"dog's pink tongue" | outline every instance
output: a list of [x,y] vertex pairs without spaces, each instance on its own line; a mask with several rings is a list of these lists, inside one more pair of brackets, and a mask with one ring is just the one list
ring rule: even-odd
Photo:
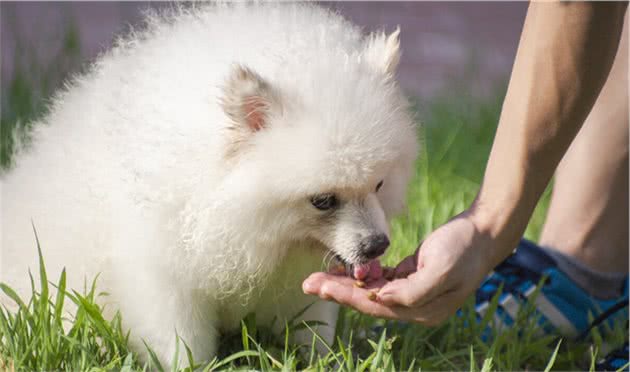
[[359,280],[362,280],[366,278],[369,273],[370,269],[370,265],[369,264],[365,264],[363,265],[356,265],[355,264],[353,273],[355,278]]
[[354,277],[359,280],[365,280],[368,276],[372,279],[379,279],[382,275],[382,268],[380,264],[380,261],[376,260],[370,260],[367,264],[361,265],[355,265],[353,272]]

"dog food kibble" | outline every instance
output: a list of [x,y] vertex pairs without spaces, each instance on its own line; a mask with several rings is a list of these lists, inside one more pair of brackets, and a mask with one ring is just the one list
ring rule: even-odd
[[359,281],[355,281],[354,286],[360,288],[364,288],[366,285],[367,284],[363,281],[357,280]]
[[376,301],[377,297],[377,295],[375,291],[372,291],[368,292],[368,299],[372,301]]
[[331,273],[338,275],[341,275],[346,273],[346,269],[344,265],[342,264],[338,264],[332,268]]

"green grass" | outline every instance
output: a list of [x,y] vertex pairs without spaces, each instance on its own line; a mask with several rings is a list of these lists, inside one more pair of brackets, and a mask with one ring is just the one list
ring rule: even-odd
[[[479,338],[484,323],[471,326],[473,313],[470,301],[464,308],[464,316],[453,318],[437,328],[391,323],[387,333],[374,331],[374,326],[384,324],[383,320],[375,319],[344,309],[337,328],[337,341],[323,358],[313,352],[312,345],[296,346],[287,341],[292,332],[307,325],[291,325],[279,336],[257,326],[254,317],[245,318],[241,331],[224,337],[218,359],[211,361],[191,361],[200,370],[235,368],[247,369],[376,370],[486,370],[544,369],[548,364],[557,369],[587,368],[602,341],[598,334],[593,345],[572,343],[553,336],[539,337],[533,333],[535,319],[527,316],[531,309],[524,309],[514,328],[498,335],[488,344]],[[21,299],[4,283],[0,289],[17,303],[17,310],[0,309],[0,367],[18,370],[160,370],[155,359],[141,364],[127,345],[128,334],[121,327],[121,318],[104,319],[97,301],[99,294],[96,280],[87,291],[78,292],[65,287],[65,272],[58,278],[48,281],[43,258],[40,262],[40,282],[34,283],[31,298]],[[412,252],[425,235],[468,206],[477,191],[498,116],[499,100],[472,102],[468,99],[459,101],[452,99],[439,100],[422,110],[426,115],[420,135],[424,146],[417,164],[417,171],[410,188],[408,212],[394,221],[392,227],[392,246],[386,258],[387,262],[392,263]],[[534,239],[539,233],[548,199],[548,192],[528,229],[528,235]],[[622,340],[625,328],[620,327],[612,332],[612,339]],[[68,301],[77,307],[70,313],[66,310]],[[52,297],[51,292],[66,294]],[[184,347],[180,355],[188,355]]]
[[[211,361],[193,361],[185,347],[177,352],[198,370],[234,369],[281,370],[309,369],[314,370],[372,371],[377,370],[468,370],[472,371],[542,369],[550,368],[562,370],[591,369],[601,347],[603,335],[594,330],[591,343],[576,343],[551,335],[543,337],[534,334],[536,320],[531,315],[532,308],[523,308],[515,327],[493,337],[491,342],[483,342],[479,334],[492,315],[496,302],[480,325],[473,321],[474,312],[470,300],[463,308],[463,316],[452,318],[439,327],[429,328],[413,324],[388,323],[387,331],[377,331],[375,326],[385,326],[385,322],[343,308],[337,328],[337,339],[327,355],[320,356],[315,353],[312,344],[297,346],[287,341],[298,328],[309,328],[307,324],[291,324],[279,335],[257,325],[253,315],[244,319],[241,330],[223,337],[218,357]],[[120,315],[106,320],[97,300],[100,296],[97,279],[85,290],[79,292],[65,286],[65,270],[59,278],[48,278],[41,258],[37,283],[31,275],[32,292],[28,298],[20,298],[7,284],[0,285],[1,291],[17,305],[0,309],[0,370],[161,370],[155,358],[144,363],[128,348],[129,333],[122,329]],[[455,96],[451,94],[417,107],[422,125],[419,135],[423,145],[408,196],[408,212],[392,222],[392,245],[385,259],[391,265],[410,253],[427,234],[467,207],[477,192],[495,131],[502,93],[495,99],[476,100],[467,95]],[[25,123],[43,112],[42,99],[53,89],[38,79],[30,80],[25,76],[47,76],[41,71],[35,74],[18,73],[3,95],[0,165],[7,166],[10,162],[8,154],[12,145],[7,134],[13,127],[28,128]],[[535,240],[541,229],[550,194],[547,189],[528,227],[526,236]],[[624,341],[626,327],[616,327],[605,336],[614,343]],[[38,243],[36,248],[46,256],[46,243]],[[58,73],[68,69],[53,65],[50,69]],[[69,42],[67,47],[72,49],[76,43]]]

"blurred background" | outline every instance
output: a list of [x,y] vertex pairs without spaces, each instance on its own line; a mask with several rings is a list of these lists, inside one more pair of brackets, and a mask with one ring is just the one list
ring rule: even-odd
[[[321,2],[322,6],[332,8],[368,31],[383,29],[390,32],[400,25],[403,54],[399,71],[400,81],[403,87],[418,104],[421,118],[428,111],[421,106],[429,105],[438,97],[480,99],[501,96],[511,69],[527,7],[527,2]],[[169,2],[11,2],[1,1],[0,6],[0,98],[1,116],[0,139],[0,165],[6,166],[11,145],[11,128],[24,127],[45,108],[45,98],[57,89],[70,74],[81,70],[102,51],[110,47],[116,36],[125,33],[131,25],[141,25],[143,12],[148,8],[160,8],[172,6]]]
[[[511,69],[527,7],[527,2],[389,2],[321,2],[322,6],[334,9],[369,32],[381,29],[391,32],[399,25],[403,53],[399,70],[399,81],[414,103],[419,120],[424,124],[419,131],[424,145],[409,198],[410,210],[404,221],[394,227],[403,252],[413,248],[419,239],[448,218],[464,209],[476,193],[491,143],[507,80]],[[80,71],[101,52],[109,48],[117,35],[124,34],[131,25],[141,25],[143,12],[149,8],[172,7],[172,2],[14,2],[0,1],[0,168],[9,166],[13,128],[28,129],[33,119],[42,114],[49,96],[72,74]]]
[[[424,145],[418,170],[418,179],[431,178],[436,190],[425,189],[419,203],[424,211],[407,217],[414,219],[427,217],[427,221],[413,221],[411,241],[428,232],[439,223],[462,210],[476,193],[486,162],[527,9],[527,2],[384,2],[320,2],[322,6],[333,9],[360,26],[367,32],[383,29],[390,33],[399,25],[401,29],[402,58],[399,70],[399,81],[415,106],[418,120],[423,123],[419,134]],[[10,166],[13,128],[29,131],[30,122],[44,111],[47,97],[60,87],[69,75],[81,71],[101,52],[109,48],[116,37],[128,31],[131,26],[141,26],[143,14],[148,8],[162,8],[174,5],[167,2],[10,2],[0,1],[0,53],[1,58],[0,81],[1,114],[0,141],[0,169]],[[439,216],[424,212],[429,203],[439,205]],[[448,197],[454,203],[446,203],[436,192]]]
[[[469,88],[472,94],[491,95],[496,85],[503,83],[511,68],[527,6],[524,2],[322,2],[323,6],[333,8],[368,31],[380,29],[393,30],[397,25],[401,26],[403,55],[400,71],[402,85],[412,95],[428,98],[459,82],[460,87]],[[4,96],[16,79],[29,78],[36,84],[43,83],[43,88],[50,89],[71,70],[92,59],[101,51],[109,47],[117,34],[124,33],[128,26],[139,24],[144,9],[170,6],[169,3],[155,2],[1,2],[1,62],[2,92]],[[50,73],[52,68],[57,75],[41,81],[43,72]]]
[[[527,9],[527,2],[320,2],[322,6],[333,9],[360,26],[367,32],[383,29],[390,33],[399,25],[401,29],[402,58],[399,70],[399,81],[413,103],[419,121],[423,123],[419,135],[423,144],[415,185],[410,195],[410,209],[405,225],[406,248],[444,221],[464,209],[476,194],[486,162]],[[110,47],[117,35],[124,34],[132,26],[141,26],[145,9],[171,7],[172,3],[160,2],[1,2],[0,6],[1,65],[0,74],[1,121],[0,134],[0,169],[10,165],[13,128],[28,129],[32,120],[44,111],[47,97],[60,87],[69,75],[80,71],[102,51]],[[528,230],[528,235],[535,238],[544,217],[538,212],[533,219],[533,230]]]

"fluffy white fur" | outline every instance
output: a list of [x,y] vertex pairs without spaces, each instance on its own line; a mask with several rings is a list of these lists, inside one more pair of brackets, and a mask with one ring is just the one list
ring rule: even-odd
[[[35,125],[31,144],[16,154],[15,165],[2,179],[1,279],[25,293],[28,288],[27,267],[37,268],[32,220],[37,230],[51,278],[57,278],[63,266],[68,269],[69,286],[80,289],[99,272],[98,288],[111,294],[103,300],[109,309],[120,309],[125,327],[131,329],[132,341],[142,352],[141,338],[146,340],[167,364],[175,349],[175,331],[188,343],[197,359],[207,359],[215,353],[220,332],[235,328],[244,315],[254,311],[260,324],[292,317],[315,299],[301,294],[301,281],[310,273],[321,269],[324,257],[330,249],[349,263],[362,263],[357,240],[374,233],[387,233],[387,219],[401,209],[416,152],[416,132],[405,100],[393,77],[400,56],[397,32],[389,36],[379,33],[367,37],[337,14],[306,4],[264,5],[214,5],[149,15],[146,30],[132,34],[97,60],[90,72],[74,79],[52,102],[49,113]],[[320,330],[330,340],[338,308],[319,301],[302,318],[326,321],[333,327]],[[323,214],[310,203],[312,196],[335,192],[342,206],[332,214]],[[374,188],[382,179],[385,183],[377,193]]]

